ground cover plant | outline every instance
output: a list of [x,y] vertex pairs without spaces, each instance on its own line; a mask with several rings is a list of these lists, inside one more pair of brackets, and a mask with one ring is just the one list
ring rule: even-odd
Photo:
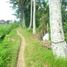
[[[6,35],[3,40],[3,41],[0,42],[0,67],[15,67],[16,66],[17,54],[20,43],[20,40],[18,36],[15,28],[13,29],[12,27],[12,32],[11,30],[9,34],[6,34]],[[7,25],[2,25],[0,31],[1,34],[4,34],[4,32],[7,33],[7,32],[11,27],[10,23],[9,25],[5,24]],[[6,30],[5,31],[5,29],[6,29]]]
[[67,60],[60,58],[62,59],[55,58],[53,55],[52,50],[42,46],[42,43],[38,40],[37,39],[35,36],[33,36],[31,31],[27,29],[21,29],[22,31],[22,35],[25,37],[27,46],[26,47],[25,52],[25,56],[26,66],[29,67],[67,67]]

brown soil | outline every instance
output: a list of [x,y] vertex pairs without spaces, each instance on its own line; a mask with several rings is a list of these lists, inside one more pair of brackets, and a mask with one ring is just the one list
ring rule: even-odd
[[20,38],[21,42],[20,40],[20,46],[19,53],[17,61],[17,67],[25,67],[25,63],[24,56],[25,45],[26,45],[25,39],[19,31],[17,29],[17,33]]

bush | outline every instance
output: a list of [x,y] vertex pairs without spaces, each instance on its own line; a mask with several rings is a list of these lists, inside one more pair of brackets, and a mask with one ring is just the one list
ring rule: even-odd
[[65,21],[63,25],[64,31],[64,32],[66,43],[67,41],[67,23]]

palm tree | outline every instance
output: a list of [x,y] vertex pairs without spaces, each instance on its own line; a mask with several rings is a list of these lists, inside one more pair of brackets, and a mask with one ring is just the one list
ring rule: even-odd
[[67,57],[67,45],[64,39],[64,36],[62,24],[61,10],[61,0],[49,0],[49,8],[50,22],[51,36],[52,47],[51,45],[53,52],[53,54],[57,56],[58,57]]
[[32,0],[30,0],[31,4],[30,13],[30,21],[29,30],[31,28],[32,24],[32,15],[33,17],[32,12],[32,3],[33,5]]
[[33,0],[33,34],[36,34],[36,28],[35,17],[36,5],[36,4],[35,0]]
[[25,17],[24,8],[22,12],[23,16],[22,14],[23,18],[22,16],[22,23],[23,27],[27,27],[25,25]]

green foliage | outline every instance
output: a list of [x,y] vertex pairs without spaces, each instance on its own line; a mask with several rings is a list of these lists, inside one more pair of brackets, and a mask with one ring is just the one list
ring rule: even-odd
[[[48,16],[49,12],[47,3],[44,1],[42,2],[44,3],[38,2],[36,5],[36,10],[37,8],[36,12],[36,16],[37,20],[36,18],[36,23],[40,24],[39,25],[47,23],[49,22],[49,17]],[[38,26],[38,25],[37,25],[37,26]]]
[[18,26],[18,24],[16,23],[12,23],[14,24],[0,24],[0,36],[10,34],[8,33],[12,31],[10,30],[12,30]]
[[47,27],[49,24],[49,12],[48,5],[44,0],[43,3],[39,2],[37,4],[36,9],[37,7],[36,14],[36,22],[38,34],[38,38],[41,39],[42,38],[44,34],[48,32],[48,27]]
[[65,39],[67,43],[67,23],[65,21],[63,25],[63,26],[65,38]]
[[[16,64],[17,52],[18,52],[18,49],[20,44],[19,38],[18,35],[16,34],[16,29],[15,29],[16,26],[14,25],[12,23],[13,27],[11,27],[11,25],[9,24],[8,25],[4,25],[3,23],[2,27],[0,26],[1,28],[3,28],[4,30],[2,31],[2,29],[0,30],[1,34],[4,34],[5,31],[7,33],[7,30],[9,30],[9,28],[12,28],[12,31],[11,30],[9,34],[6,34],[6,35],[2,42],[0,42],[0,67],[15,67]],[[6,29],[6,30],[5,29]]]
[[25,55],[26,67],[67,67],[67,60],[60,58],[62,59],[55,58],[53,55],[51,50],[44,47],[43,47],[41,42],[34,38],[36,37],[32,35],[31,31],[29,31],[26,29],[20,29],[23,30],[22,33],[26,40],[26,45],[27,43],[25,51]]
[[[17,18],[21,19],[20,20],[22,24],[23,16],[25,15],[25,19],[24,17],[27,27],[29,26],[29,20],[30,22],[29,18],[30,20],[29,14],[30,16],[30,0],[10,0],[10,3],[13,5],[12,8],[17,10],[15,10],[15,14],[14,14]],[[24,15],[23,14],[24,11]]]

